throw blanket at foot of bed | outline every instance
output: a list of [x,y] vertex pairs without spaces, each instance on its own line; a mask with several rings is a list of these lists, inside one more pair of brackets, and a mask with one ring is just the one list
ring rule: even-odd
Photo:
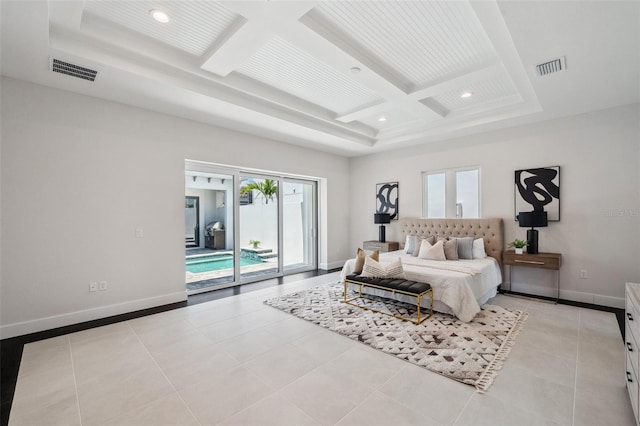
[[[399,319],[409,321],[418,324],[432,316],[433,312],[433,293],[430,284],[426,283],[401,279],[378,278],[364,277],[357,274],[351,274],[346,277],[343,282],[344,287],[343,292],[344,302],[353,306],[392,316]],[[352,303],[354,300],[368,297],[363,296],[362,290],[367,287],[380,289],[415,297],[416,297],[416,320],[409,318],[405,318],[360,305]],[[430,298],[430,305],[429,314],[426,318],[421,318],[421,299],[428,295]],[[348,299],[347,294],[347,283],[356,284],[359,288],[359,293],[355,298]]]

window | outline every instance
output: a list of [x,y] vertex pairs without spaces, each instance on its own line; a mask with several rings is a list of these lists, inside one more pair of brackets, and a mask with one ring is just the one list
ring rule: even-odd
[[423,201],[423,216],[429,218],[476,218],[480,217],[480,169],[476,167],[469,168],[451,169],[436,171],[423,172],[423,186],[424,190]]

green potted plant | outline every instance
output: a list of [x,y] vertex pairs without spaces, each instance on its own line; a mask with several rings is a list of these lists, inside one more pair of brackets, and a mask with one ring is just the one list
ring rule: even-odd
[[524,240],[518,239],[516,239],[509,243],[508,247],[512,247],[515,249],[515,253],[518,254],[523,254],[523,248],[527,246],[527,242]]
[[259,240],[255,240],[251,239],[249,243],[253,246],[254,249],[257,249],[261,242]]

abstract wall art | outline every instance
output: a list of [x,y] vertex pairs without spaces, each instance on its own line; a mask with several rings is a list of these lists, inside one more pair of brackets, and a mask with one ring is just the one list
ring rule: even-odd
[[541,211],[547,211],[548,221],[560,221],[560,166],[548,167],[531,169],[515,170],[515,207],[514,214],[516,222],[518,212]]
[[391,220],[398,220],[398,182],[392,182],[388,183],[376,184],[376,213],[389,213],[391,216]]

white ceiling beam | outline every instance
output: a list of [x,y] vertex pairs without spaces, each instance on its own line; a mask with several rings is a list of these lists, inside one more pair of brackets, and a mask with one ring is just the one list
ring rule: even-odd
[[[404,101],[391,101],[385,102],[372,106],[365,107],[336,117],[337,121],[350,122],[363,119],[390,109],[397,108],[399,102],[403,102],[406,108],[415,112],[414,101],[419,101],[448,91],[457,89],[488,78],[504,67],[496,58],[471,70],[466,70],[454,75],[447,75],[423,88],[410,93],[406,95]],[[440,117],[447,115],[441,110],[437,108],[432,108],[427,104],[421,104]],[[425,118],[435,118],[430,112]]]
[[536,107],[538,111],[542,110],[535,91],[524,67],[519,53],[516,48],[512,37],[502,15],[502,13],[496,1],[485,1],[483,2],[472,2],[470,3],[483,28],[501,60],[508,74],[511,78],[517,89],[527,103],[530,103]]
[[426,104],[419,102],[420,98],[407,93],[406,86],[400,77],[394,76],[392,70],[385,69],[377,62],[369,58],[365,52],[360,52],[354,44],[340,36],[340,29],[333,28],[332,24],[313,12],[314,2],[224,2],[224,6],[242,16],[237,24],[232,27],[222,43],[218,43],[200,67],[224,78],[240,66],[274,36],[279,35],[338,70],[348,74],[353,66],[361,69],[360,73],[350,76],[375,92],[380,93],[383,99],[380,104],[368,107],[337,117],[338,121],[348,123],[369,117],[393,109],[403,109],[416,115],[416,110],[421,113],[418,118],[427,122],[442,118],[442,112],[432,109]]
[[239,67],[265,44],[285,27],[296,26],[299,18],[315,6],[315,2],[255,2],[241,1],[239,2],[221,2],[224,6],[240,15],[235,24],[229,29],[227,34],[207,53],[206,58],[201,65],[201,68],[224,78]]
[[84,0],[74,0],[72,1],[54,1],[48,2],[49,12],[49,23],[50,27],[64,28],[69,30],[80,31],[84,8]]
[[345,114],[340,115],[335,117],[336,120],[346,123],[352,122],[358,120],[376,115],[379,115],[388,110],[392,108],[394,104],[391,102],[383,101],[385,102],[377,103],[374,105],[363,107]]
[[[441,117],[437,113],[418,101],[408,98],[408,93],[403,89],[404,84],[388,70],[382,68],[372,60],[364,53],[359,51],[354,45],[339,35],[339,30],[312,12],[304,16],[300,26],[288,28],[289,34],[283,34],[288,40],[315,57],[328,64],[382,96],[381,104],[366,107],[359,111],[353,111],[335,118],[339,121],[350,122],[369,117],[385,110],[400,108],[407,109],[407,100],[411,105],[410,109],[416,116],[416,109],[428,121]],[[355,67],[361,70],[356,74],[352,74],[350,70]]]
[[412,92],[407,96],[412,99],[421,100],[454,90],[461,90],[465,87],[480,81],[487,80],[504,69],[502,63],[496,58],[485,63],[474,66],[473,69],[468,69],[455,74],[446,75],[435,81],[430,83],[425,87]]

